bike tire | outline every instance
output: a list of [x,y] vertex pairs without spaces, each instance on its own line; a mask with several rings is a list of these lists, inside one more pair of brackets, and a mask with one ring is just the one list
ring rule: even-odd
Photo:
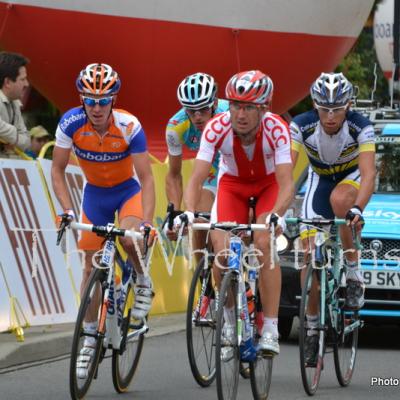
[[123,393],[127,391],[136,371],[143,348],[144,337],[144,333],[138,334],[136,335],[137,330],[143,327],[143,320],[139,325],[137,320],[135,325],[131,319],[131,312],[134,302],[134,290],[132,285],[128,284],[122,309],[122,315],[121,330],[122,336],[120,349],[113,349],[112,356],[112,377],[115,390],[119,393]]
[[[339,296],[338,303],[340,306],[340,311],[337,320],[337,326],[335,330],[335,340],[333,348],[334,352],[334,360],[336,376],[340,385],[344,387],[349,385],[351,381],[355,366],[358,347],[359,321],[359,315],[358,311],[349,311],[344,308],[345,291],[342,287],[338,292]],[[346,328],[350,329],[351,325],[356,327],[352,330],[346,330]],[[343,269],[340,274],[345,274]],[[342,280],[342,276],[339,281],[340,283]]]
[[[305,341],[307,333],[307,328],[306,313],[309,301],[311,290],[311,285],[313,277],[317,278],[317,274],[310,263],[307,267],[306,277],[303,284],[302,294],[300,308],[299,346],[300,360],[300,367],[303,386],[307,394],[311,396],[315,394],[318,388],[322,369],[323,369],[323,359],[325,348],[325,331],[321,326],[319,332],[318,358],[315,366],[306,365],[305,354]],[[318,298],[320,299],[320,290]]]
[[238,342],[238,328],[237,315],[235,317],[234,332],[230,342],[223,338],[223,328],[225,323],[224,316],[224,307],[227,303],[228,297],[233,305],[236,315],[237,313],[237,305],[236,303],[238,290],[238,283],[236,273],[229,271],[224,274],[220,290],[217,315],[216,336],[216,372],[217,392],[219,400],[232,400],[236,399],[239,378],[240,354]]
[[[101,310],[104,298],[104,283],[106,280],[106,273],[102,270],[94,268],[92,271],[82,297],[75,326],[71,352],[69,375],[69,379],[70,395],[73,400],[78,400],[84,398],[97,371],[100,357],[103,350],[103,335],[97,335],[96,341],[96,345],[90,366],[89,366],[86,378],[80,379],[77,375],[77,363],[83,344],[85,334],[83,324],[88,313],[92,316],[96,311],[88,309],[94,298],[97,298],[99,305],[99,310]],[[100,311],[98,311],[97,320],[99,320],[99,315]]]
[[[253,397],[256,400],[264,400],[268,399],[272,379],[273,361],[273,355],[257,352],[256,360],[249,363],[250,376],[250,380]],[[260,332],[255,321],[256,317],[254,314],[253,331],[254,345],[257,349],[258,341],[260,338]],[[260,297],[259,290],[256,290],[256,300],[255,314],[258,312],[262,312],[261,298]],[[257,282],[257,288],[258,286],[258,280]]]
[[[212,259],[207,260],[207,266],[205,266],[205,256],[200,261],[195,270],[192,278],[187,305],[186,322],[186,339],[189,362],[193,377],[200,386],[205,387],[209,386],[215,379],[215,328],[216,312],[215,307],[210,299],[215,299],[212,283]],[[203,284],[205,288],[203,295],[201,291]]]

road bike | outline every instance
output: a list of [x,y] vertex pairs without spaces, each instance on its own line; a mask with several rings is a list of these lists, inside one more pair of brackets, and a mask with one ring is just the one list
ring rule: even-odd
[[[267,231],[266,225],[262,224],[210,223],[192,223],[193,230],[221,230],[230,232],[228,265],[225,269],[217,301],[215,353],[217,390],[219,400],[235,399],[237,394],[239,376],[241,363],[249,363],[250,378],[253,397],[257,399],[267,399],[271,382],[273,359],[273,354],[259,351],[257,347],[262,332],[263,316],[260,297],[258,288],[259,270],[258,260],[252,246],[254,230]],[[234,308],[235,318],[233,334],[228,341],[224,332],[225,323],[224,308],[229,306]],[[240,232],[250,233],[250,246],[243,237],[238,236]],[[272,232],[271,237],[272,243],[274,243],[274,235]]]
[[[130,237],[135,241],[142,239],[147,243],[147,238],[138,232],[116,228],[112,223],[105,226],[97,226],[73,222],[69,224],[64,219],[59,230],[57,244],[61,241],[66,227],[93,232],[106,239],[101,252],[98,255],[99,259],[92,271],[82,296],[74,331],[69,372],[70,394],[72,399],[82,399],[88,391],[93,379],[97,378],[98,368],[108,349],[112,350],[112,377],[115,390],[120,393],[127,391],[137,368],[143,346],[144,337],[148,330],[147,319],[137,320],[133,319],[131,313],[135,298],[134,289],[136,274],[132,265],[123,259],[118,249],[116,242],[117,237]],[[82,376],[78,372],[81,365],[81,356],[85,353],[84,344],[85,338],[93,338],[91,352],[86,373]],[[148,258],[148,249],[146,245],[142,259],[144,263]],[[96,328],[87,329],[87,321],[95,322]],[[147,230],[145,236],[149,234]]]
[[[317,230],[314,241],[315,249],[312,253],[311,258],[307,264],[305,276],[302,286],[300,309],[299,345],[300,359],[300,366],[303,385],[306,392],[310,396],[316,393],[319,384],[321,373],[324,367],[324,357],[330,347],[333,352],[336,376],[340,385],[345,386],[349,385],[354,371],[358,345],[358,333],[363,324],[359,317],[358,311],[346,309],[345,305],[346,289],[346,270],[343,261],[343,251],[340,240],[339,230],[335,228],[333,233],[329,232],[331,226],[337,227],[346,224],[345,219],[329,219],[315,218],[311,219],[299,218],[287,218],[286,222],[292,224],[306,224]],[[311,328],[318,332],[318,343],[317,356],[315,362],[310,362],[306,359],[305,344],[309,327],[307,323],[306,315],[312,292],[317,294],[319,309],[318,322],[317,326]],[[354,226],[352,229],[353,241],[356,249],[361,249]]]

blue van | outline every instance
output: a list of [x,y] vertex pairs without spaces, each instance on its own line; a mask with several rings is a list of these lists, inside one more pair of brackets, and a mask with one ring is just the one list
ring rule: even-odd
[[361,264],[366,287],[366,303],[360,314],[365,317],[384,318],[400,317],[400,124],[389,123],[384,126],[380,134],[378,133],[376,140],[376,156],[377,174],[375,192],[364,212],[366,223],[362,233],[362,241],[363,249],[361,253]]

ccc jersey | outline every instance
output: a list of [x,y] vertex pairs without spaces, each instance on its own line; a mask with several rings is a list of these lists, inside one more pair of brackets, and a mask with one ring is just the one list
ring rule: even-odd
[[322,177],[334,181],[340,181],[350,173],[358,170],[358,157],[360,152],[367,151],[375,151],[375,144],[374,131],[370,121],[359,113],[352,111],[346,112],[346,118],[341,128],[338,133],[332,136],[328,135],[324,132],[319,120],[318,114],[316,110],[312,110],[295,117],[290,124],[290,128],[292,139],[292,146],[295,151],[299,151],[302,144],[304,145],[312,170]]
[[73,148],[88,183],[100,187],[113,187],[133,177],[134,173],[132,154],[141,153],[147,151],[146,137],[139,120],[134,116],[123,110],[113,109],[109,128],[107,133],[102,136],[95,131],[81,106],[70,110],[62,116],[56,131],[56,146],[63,148]]
[[204,130],[199,151],[197,155],[197,159],[211,162],[216,152],[219,151],[221,155],[221,159],[218,178],[219,181],[223,175],[227,175],[253,181],[263,179],[268,176],[273,180],[275,176],[275,166],[278,164],[291,163],[290,144],[290,137],[288,127],[285,121],[275,114],[268,112],[264,114],[261,121],[261,125],[256,137],[254,145],[253,156],[249,158],[241,143],[239,138],[234,134],[230,120],[230,112],[228,111],[215,117],[209,121]]

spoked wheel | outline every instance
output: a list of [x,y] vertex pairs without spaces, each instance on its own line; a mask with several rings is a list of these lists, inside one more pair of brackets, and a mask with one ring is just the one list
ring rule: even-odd
[[[82,298],[75,327],[71,352],[70,369],[70,393],[72,399],[82,399],[86,394],[89,389],[92,380],[97,370],[100,356],[102,352],[103,336],[98,334],[98,326],[90,331],[84,323],[98,323],[102,307],[104,294],[104,285],[106,278],[105,270],[93,269]],[[83,345],[86,337],[86,346]]]
[[189,362],[193,376],[199,385],[203,387],[209,386],[215,378],[215,328],[216,314],[215,295],[212,283],[212,259],[210,258],[205,266],[205,260],[204,256],[197,266],[192,279],[187,306],[186,325],[186,337]]
[[122,337],[120,349],[114,349],[112,356],[112,375],[114,387],[117,392],[122,393],[127,391],[129,385],[132,380],[138,365],[143,346],[144,338],[144,322],[131,319],[131,312],[134,302],[134,292],[133,288],[129,283],[125,296],[125,301],[122,310],[122,318],[121,329]]
[[[220,291],[217,315],[216,338],[216,375],[218,400],[236,399],[239,375],[240,357],[238,342],[238,337],[237,310],[236,300],[238,289],[238,284],[235,273],[228,271],[223,278]],[[224,318],[224,308],[233,308],[235,311],[235,319],[234,324],[227,327],[228,323]]]
[[[317,390],[319,384],[321,372],[323,368],[323,360],[325,348],[325,332],[323,327],[319,327],[318,336],[318,342],[315,338],[317,348],[315,349],[316,355],[314,362],[309,362],[306,356],[306,341],[310,341],[307,334],[307,325],[306,314],[310,300],[312,281],[314,276],[314,287],[317,288],[318,285],[316,272],[310,263],[307,267],[306,277],[303,284],[302,295],[300,307],[299,349],[300,351],[300,366],[303,386],[308,395],[313,395]],[[318,293],[317,299],[320,300],[320,293],[319,289],[314,290]]]
[[[338,314],[335,343],[334,344],[334,359],[336,375],[339,383],[342,386],[348,386],[352,378],[353,372],[355,367],[356,357],[358,346],[358,333],[360,325],[359,315],[358,311],[346,311],[343,306],[343,301],[340,301],[341,307]],[[344,293],[342,293],[342,299],[344,299]]]
[[273,356],[271,355],[266,356],[260,353],[259,352],[255,361],[250,363],[250,372],[251,386],[254,399],[259,400],[264,400],[268,399],[269,392],[271,384],[272,373],[273,365]]

